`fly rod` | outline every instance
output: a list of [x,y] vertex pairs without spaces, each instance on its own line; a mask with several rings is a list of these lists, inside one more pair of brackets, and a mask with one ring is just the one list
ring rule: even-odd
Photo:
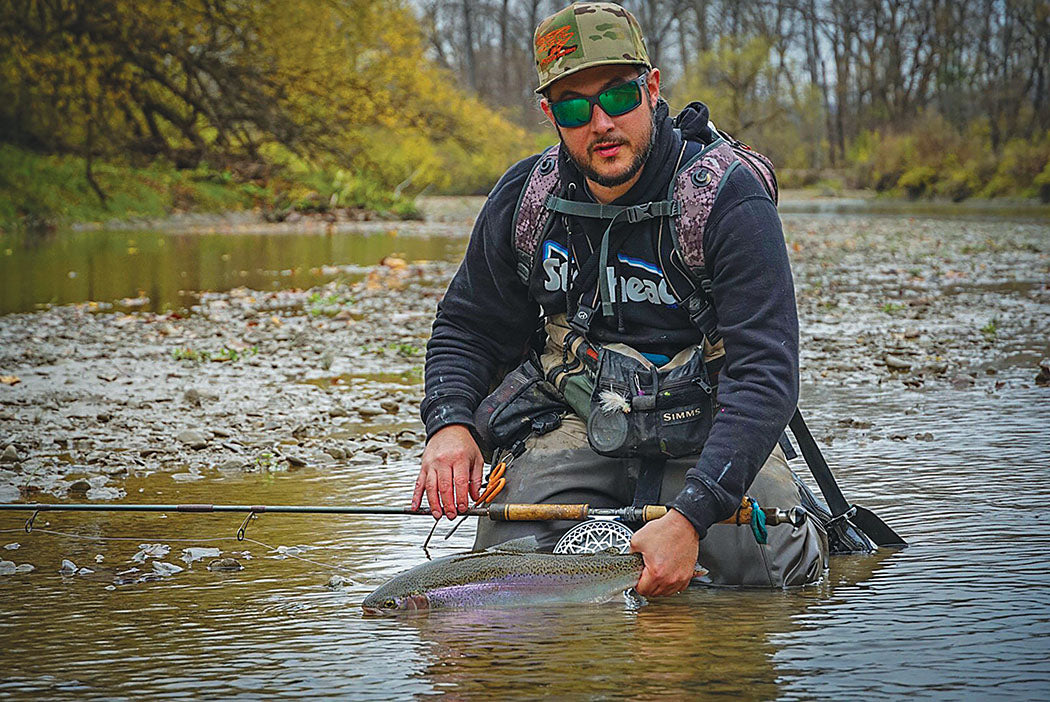
[[[238,531],[238,539],[242,539],[249,520],[256,515],[265,513],[371,515],[386,516],[433,516],[429,510],[382,506],[314,505],[161,504],[0,503],[0,511],[30,511],[34,514],[26,521],[26,532],[31,532],[34,519],[39,512],[53,511],[74,512],[169,512],[198,514],[205,513],[246,513],[247,517]],[[584,504],[494,504],[467,509],[465,516],[485,517],[498,521],[546,521],[553,520],[582,521],[594,518],[616,518],[629,522],[648,522],[664,516],[668,510],[667,506],[656,505],[616,508],[599,508]],[[767,527],[783,524],[802,525],[808,516],[804,509],[793,507],[789,509],[762,509]],[[751,523],[754,505],[746,496],[734,515],[719,523],[743,525]]]

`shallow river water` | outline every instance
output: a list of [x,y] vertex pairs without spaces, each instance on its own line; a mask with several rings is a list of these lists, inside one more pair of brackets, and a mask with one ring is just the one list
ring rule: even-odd
[[[823,584],[779,592],[697,589],[639,607],[625,603],[441,613],[403,618],[364,618],[359,606],[364,596],[395,573],[421,561],[430,519],[263,515],[249,525],[245,542],[235,540],[239,516],[44,513],[30,535],[21,528],[26,515],[0,512],[0,559],[35,565],[34,572],[0,577],[0,698],[344,698],[377,700],[448,695],[455,699],[647,699],[1026,699],[1050,699],[1050,476],[1050,390],[1031,384],[1035,366],[1026,359],[962,387],[943,382],[912,388],[844,375],[806,379],[801,402],[848,497],[876,512],[911,543],[905,550],[834,558]],[[125,480],[128,501],[173,503],[302,504],[403,504],[411,490],[418,459],[400,459],[369,468],[347,464],[274,473],[205,473],[203,479],[180,483],[163,471]],[[216,547],[245,566],[238,572],[210,572],[211,556],[187,564],[183,548]],[[1014,353],[1034,360],[1048,353],[1048,340],[1040,333],[1010,340]],[[431,551],[436,556],[470,548],[472,530],[466,527]],[[141,578],[157,559],[185,569],[167,577]],[[171,551],[155,558],[133,559],[145,544],[166,544]],[[94,573],[59,574],[63,558]]]

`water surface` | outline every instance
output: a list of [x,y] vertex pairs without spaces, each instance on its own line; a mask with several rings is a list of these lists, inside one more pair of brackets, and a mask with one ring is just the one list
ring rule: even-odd
[[[431,524],[428,519],[264,515],[249,525],[247,542],[233,538],[241,519],[235,515],[42,514],[32,535],[22,531],[22,516],[0,513],[0,558],[36,566],[32,573],[0,577],[0,698],[341,698],[383,700],[446,694],[456,699],[600,699],[695,698],[737,700],[1050,699],[1050,535],[1044,525],[1050,494],[1050,390],[1032,385],[1036,362],[1047,350],[1045,285],[1030,275],[1046,267],[1025,253],[1024,285],[1012,285],[1006,272],[989,273],[1000,285],[964,299],[1008,304],[998,312],[1002,329],[1019,330],[997,341],[992,365],[975,354],[973,385],[932,378],[913,388],[852,367],[807,378],[801,403],[848,497],[876,512],[911,543],[907,550],[834,558],[824,582],[815,587],[777,592],[696,589],[637,608],[618,601],[602,605],[456,612],[392,619],[363,617],[358,604],[373,587],[425,558],[420,547]],[[365,466],[350,459],[322,469],[226,474],[214,469],[193,482],[179,482],[170,473],[136,474],[126,480],[127,501],[311,504],[405,504],[419,466],[413,458]],[[857,302],[849,315],[809,321],[804,334],[822,334],[807,346],[810,368],[832,368],[814,360],[821,344],[858,335],[882,303],[881,288],[863,278],[846,284],[838,299]],[[198,260],[214,262],[227,252],[235,269],[280,270],[270,259],[243,264],[270,240],[241,244],[221,238]],[[310,241],[300,267],[349,264],[354,244],[319,237]],[[182,548],[218,546],[246,567],[224,574],[179,559]],[[162,560],[186,569],[168,577],[134,582],[155,566],[131,561],[143,543],[172,549]],[[472,529],[464,527],[447,543],[438,537],[435,556],[469,548]],[[413,387],[419,378],[339,376],[350,387],[379,381]],[[361,260],[409,250],[403,241],[382,239]],[[463,247],[459,239],[407,256],[436,257]],[[58,573],[63,558],[95,572],[72,576]],[[983,325],[989,309],[958,310]],[[1032,325],[1004,324],[1006,314],[1032,318]],[[333,574],[348,579],[343,587],[327,587]],[[935,288],[923,294],[956,295],[960,290]],[[220,285],[218,273],[198,286]],[[800,282],[821,270],[811,264]],[[185,246],[205,248],[206,236]],[[823,352],[843,359],[846,348]]]

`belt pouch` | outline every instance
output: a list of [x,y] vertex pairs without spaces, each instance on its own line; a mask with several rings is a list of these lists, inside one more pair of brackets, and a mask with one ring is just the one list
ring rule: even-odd
[[538,435],[552,431],[560,425],[563,414],[569,410],[557,389],[545,379],[537,366],[529,359],[507,374],[497,388],[479,404],[474,416],[475,426],[483,448],[487,452],[499,449],[510,449],[533,433]]
[[587,425],[588,442],[597,453],[612,457],[677,457],[699,453],[710,431],[714,409],[714,395],[700,349],[695,348],[681,352],[689,355],[685,358],[678,356],[662,370],[605,346],[600,353]]

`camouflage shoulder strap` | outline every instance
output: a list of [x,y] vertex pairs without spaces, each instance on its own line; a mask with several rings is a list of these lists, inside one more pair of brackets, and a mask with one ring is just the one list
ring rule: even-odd
[[[682,262],[694,288],[692,292],[680,300],[693,322],[714,345],[721,338],[711,295],[712,283],[706,268],[703,247],[704,232],[715,201],[728,176],[737,168],[746,167],[754,174],[776,205],[778,200],[778,188],[773,166],[769,159],[711,125],[718,137],[680,167],[668,190],[668,199],[681,204],[676,214],[668,217],[675,251]],[[513,238],[517,261],[517,273],[522,282],[527,285],[535,263],[535,257],[555,213],[548,205],[548,197],[555,194],[561,186],[558,165],[559,146],[555,145],[547,149],[535,164],[519,198],[513,221]]]
[[546,206],[546,198],[560,188],[560,177],[558,165],[559,145],[555,144],[543,152],[533,168],[519,197],[513,220],[513,240],[517,261],[517,273],[520,280],[527,286],[531,275],[537,250],[554,215]]
[[775,204],[778,200],[778,189],[774,169],[768,158],[752,150],[748,146],[717,130],[711,128],[720,136],[681,167],[669,187],[669,196],[681,204],[679,216],[670,218],[670,229],[675,250],[683,263],[695,289],[681,301],[695,326],[701,330],[712,344],[717,343],[720,338],[712,297],[712,282],[705,264],[703,245],[704,232],[716,199],[728,177],[736,168],[746,167],[754,174]]

